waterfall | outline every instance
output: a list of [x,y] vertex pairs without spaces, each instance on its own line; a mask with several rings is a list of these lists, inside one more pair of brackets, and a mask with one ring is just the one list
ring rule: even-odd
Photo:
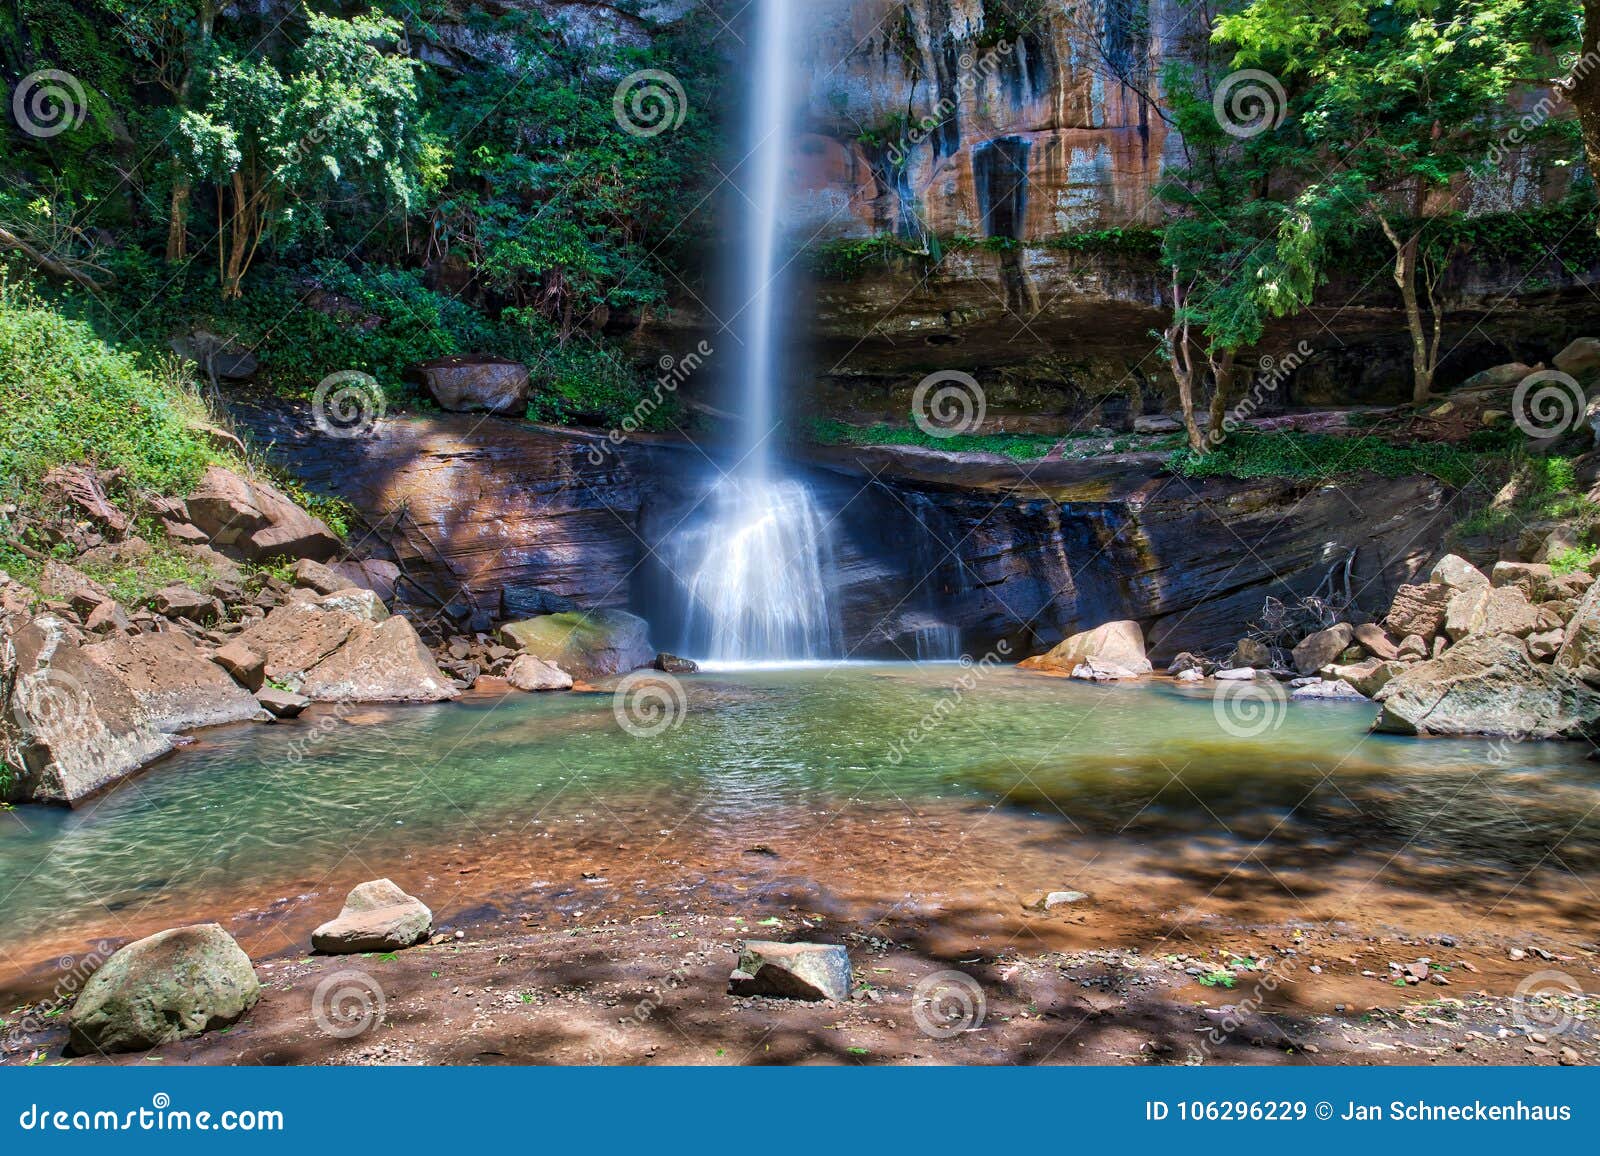
[[684,651],[719,665],[783,662],[837,656],[840,652],[837,612],[830,594],[831,551],[828,522],[808,484],[780,474],[772,452],[779,420],[777,356],[781,335],[778,303],[783,278],[779,262],[787,160],[791,154],[793,19],[800,0],[758,0],[753,61],[747,72],[750,116],[740,174],[747,228],[738,273],[738,309],[730,323],[740,346],[735,408],[739,421],[735,463],[703,499],[708,516],[666,542],[664,555],[688,598]]

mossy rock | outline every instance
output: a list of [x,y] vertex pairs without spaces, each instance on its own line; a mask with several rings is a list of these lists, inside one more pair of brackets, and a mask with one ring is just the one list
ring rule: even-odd
[[499,633],[506,644],[552,664],[579,678],[598,678],[623,673],[650,665],[655,653],[649,642],[649,625],[645,620],[623,611],[601,610],[586,612],[561,612],[503,625]]

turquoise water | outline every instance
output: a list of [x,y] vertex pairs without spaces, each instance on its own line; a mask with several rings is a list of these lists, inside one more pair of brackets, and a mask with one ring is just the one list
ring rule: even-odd
[[1203,691],[1169,685],[1099,687],[1000,669],[987,672],[953,665],[835,666],[706,674],[681,679],[682,706],[665,691],[676,724],[642,737],[622,729],[612,694],[556,694],[415,708],[365,708],[294,723],[202,732],[201,741],[81,810],[21,808],[0,818],[0,948],[67,927],[115,924],[159,895],[165,917],[282,880],[317,879],[341,869],[367,878],[399,860],[469,862],[532,832],[556,841],[582,839],[586,822],[703,841],[803,838],[819,815],[842,808],[905,808],[995,802],[1077,834],[1115,840],[1224,839],[1292,856],[1407,847],[1436,863],[1589,872],[1600,866],[1600,764],[1584,761],[1584,745],[1424,741],[1369,735],[1370,704],[1281,703],[1242,723]]

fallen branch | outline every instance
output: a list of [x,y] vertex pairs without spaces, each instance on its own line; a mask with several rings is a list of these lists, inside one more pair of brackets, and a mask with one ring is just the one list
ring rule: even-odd
[[83,270],[92,269],[100,273],[109,281],[113,278],[109,271],[97,265],[73,259],[61,259],[50,256],[0,224],[0,248],[19,251],[47,274],[60,278],[74,281],[92,292],[102,292],[105,283],[97,280]]

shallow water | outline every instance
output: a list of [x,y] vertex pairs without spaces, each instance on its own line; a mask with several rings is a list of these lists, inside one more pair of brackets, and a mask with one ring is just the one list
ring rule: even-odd
[[[1545,873],[1587,876],[1600,868],[1600,765],[1584,761],[1584,745],[1422,741],[1366,734],[1373,707],[1346,703],[1271,703],[1248,721],[1205,691],[1167,684],[1098,687],[1001,668],[856,664],[702,674],[680,680],[683,709],[665,693],[675,724],[642,736],[624,730],[611,693],[531,695],[418,708],[356,708],[283,725],[204,731],[201,741],[78,811],[22,807],[0,818],[0,974],[11,971],[32,946],[223,915],[290,891],[387,874],[470,874],[497,857],[519,885],[537,888],[557,865],[630,847],[673,857],[772,842],[872,863],[871,827],[848,822],[961,811],[1026,817],[1028,854],[1047,863],[1069,840],[1150,850],[1204,846],[1280,868],[1404,854],[1433,880],[1498,873],[1512,880]],[[628,699],[630,727],[660,725],[644,703]]]

